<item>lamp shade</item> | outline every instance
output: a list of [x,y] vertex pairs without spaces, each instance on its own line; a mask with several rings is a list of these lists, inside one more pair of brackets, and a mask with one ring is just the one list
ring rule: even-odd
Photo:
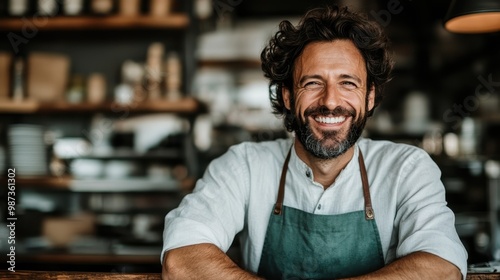
[[453,0],[445,17],[444,25],[447,30],[458,33],[484,33],[500,31],[500,0]]

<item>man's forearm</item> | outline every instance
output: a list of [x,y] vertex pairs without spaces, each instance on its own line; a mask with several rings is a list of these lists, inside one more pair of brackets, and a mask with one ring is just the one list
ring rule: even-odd
[[416,252],[401,258],[386,266],[381,269],[369,274],[360,277],[350,278],[348,279],[365,280],[374,280],[378,279],[397,280],[426,279],[433,280],[431,279],[442,280],[456,280],[463,279],[460,270],[453,264],[433,254],[422,252]]
[[166,252],[163,263],[162,274],[162,279],[166,280],[187,279],[236,279],[240,280],[261,279],[241,269],[223,252],[219,248],[212,244],[198,244],[170,250]]

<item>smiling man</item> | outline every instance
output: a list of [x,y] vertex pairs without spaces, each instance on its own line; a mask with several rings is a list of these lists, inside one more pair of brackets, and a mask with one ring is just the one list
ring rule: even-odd
[[[163,279],[336,279],[340,278],[373,279],[465,279],[467,254],[456,233],[453,212],[447,207],[439,169],[424,151],[412,146],[360,138],[367,119],[381,100],[382,86],[389,80],[392,64],[387,48],[388,40],[378,25],[362,16],[336,7],[327,7],[308,11],[296,27],[287,21],[281,22],[279,30],[262,53],[262,68],[270,83],[270,97],[275,114],[284,117],[285,128],[296,134],[294,138],[258,143],[244,143],[234,146],[225,154],[211,163],[192,194],[186,196],[179,207],[165,217],[163,260]],[[242,251],[242,268],[238,267],[225,253],[239,232]]]
[[[352,159],[354,149],[352,147],[359,138],[366,122],[368,111],[374,108],[375,89],[373,85],[369,87],[367,83],[367,74],[363,56],[351,40],[343,39],[338,39],[331,42],[313,42],[306,46],[296,61],[293,76],[294,83],[291,89],[283,88],[283,98],[286,109],[292,111],[296,119],[296,128],[292,129],[296,132],[296,152],[313,170],[313,174],[325,174],[316,177],[325,189],[332,184],[342,168]],[[323,164],[313,164],[314,160]]]

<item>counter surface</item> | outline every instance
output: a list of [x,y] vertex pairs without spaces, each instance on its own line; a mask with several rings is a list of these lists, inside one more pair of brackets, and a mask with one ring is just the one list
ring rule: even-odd
[[[14,272],[4,271],[0,271],[0,279],[15,279],[24,280],[28,279],[33,280],[44,280],[48,279],[61,280],[85,280],[89,279],[112,280],[161,280],[161,275],[157,273],[108,273],[86,272],[65,272],[49,271],[45,272],[41,271],[18,271]],[[500,273],[490,273],[486,274],[478,273],[472,273],[467,276],[466,280],[487,280],[500,279]]]

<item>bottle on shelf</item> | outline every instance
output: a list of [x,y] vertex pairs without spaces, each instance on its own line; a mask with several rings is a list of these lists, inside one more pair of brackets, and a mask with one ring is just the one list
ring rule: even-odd
[[82,103],[84,100],[85,91],[84,88],[84,79],[82,75],[74,74],[76,75],[73,75],[69,89],[68,88],[66,99],[68,103],[76,104],[78,103]]
[[38,0],[37,3],[36,7],[36,11],[39,15],[52,16],[56,16],[59,12],[60,9],[58,0]]
[[162,93],[162,82],[164,74],[162,68],[164,53],[164,45],[161,43],[154,43],[149,46],[147,54],[146,71],[146,78],[148,99],[152,101],[161,99]]
[[126,60],[123,64],[121,70],[122,82],[115,89],[115,102],[123,104],[128,104],[134,102],[140,102],[144,101],[147,97],[147,87],[143,82],[143,78],[145,74],[146,69],[142,63],[135,62],[131,60]]
[[138,16],[141,12],[141,1],[139,0],[119,0],[119,6],[118,11],[119,9],[119,14],[123,16]]
[[29,12],[29,1],[27,0],[9,0],[7,10],[8,10],[8,14],[11,16],[19,17],[27,15]]
[[213,15],[213,1],[211,0],[195,0],[194,5],[194,14],[197,18],[198,24],[198,28],[200,32],[208,32],[214,29],[214,24],[212,19]]
[[87,80],[87,88],[86,86],[87,94],[87,102],[89,103],[96,104],[103,103],[106,99],[106,79],[104,75],[99,73],[94,73],[90,74]]
[[114,101],[118,104],[132,104],[134,101],[134,88],[127,84],[120,84],[115,87],[114,92]]
[[12,99],[15,101],[20,102],[24,100],[26,96],[25,91],[26,93],[25,82],[25,60],[23,56],[17,56],[14,61],[13,64],[12,87]]
[[63,11],[64,15],[70,16],[74,16],[81,15],[84,11],[84,1],[82,0],[64,0],[63,3]]
[[202,21],[208,20],[213,14],[213,2],[210,0],[195,0],[194,7],[194,12],[197,18]]
[[114,13],[116,4],[115,6],[114,0],[91,0],[90,5],[90,10],[92,14],[99,15],[109,15],[113,13]]
[[166,74],[165,77],[165,81],[166,99],[172,101],[177,100],[181,98],[182,73],[182,68],[181,61],[177,52],[170,52],[167,57],[165,64],[165,70]]
[[164,16],[168,15],[171,11],[172,5],[172,0],[150,0],[150,4],[149,11],[151,16]]

